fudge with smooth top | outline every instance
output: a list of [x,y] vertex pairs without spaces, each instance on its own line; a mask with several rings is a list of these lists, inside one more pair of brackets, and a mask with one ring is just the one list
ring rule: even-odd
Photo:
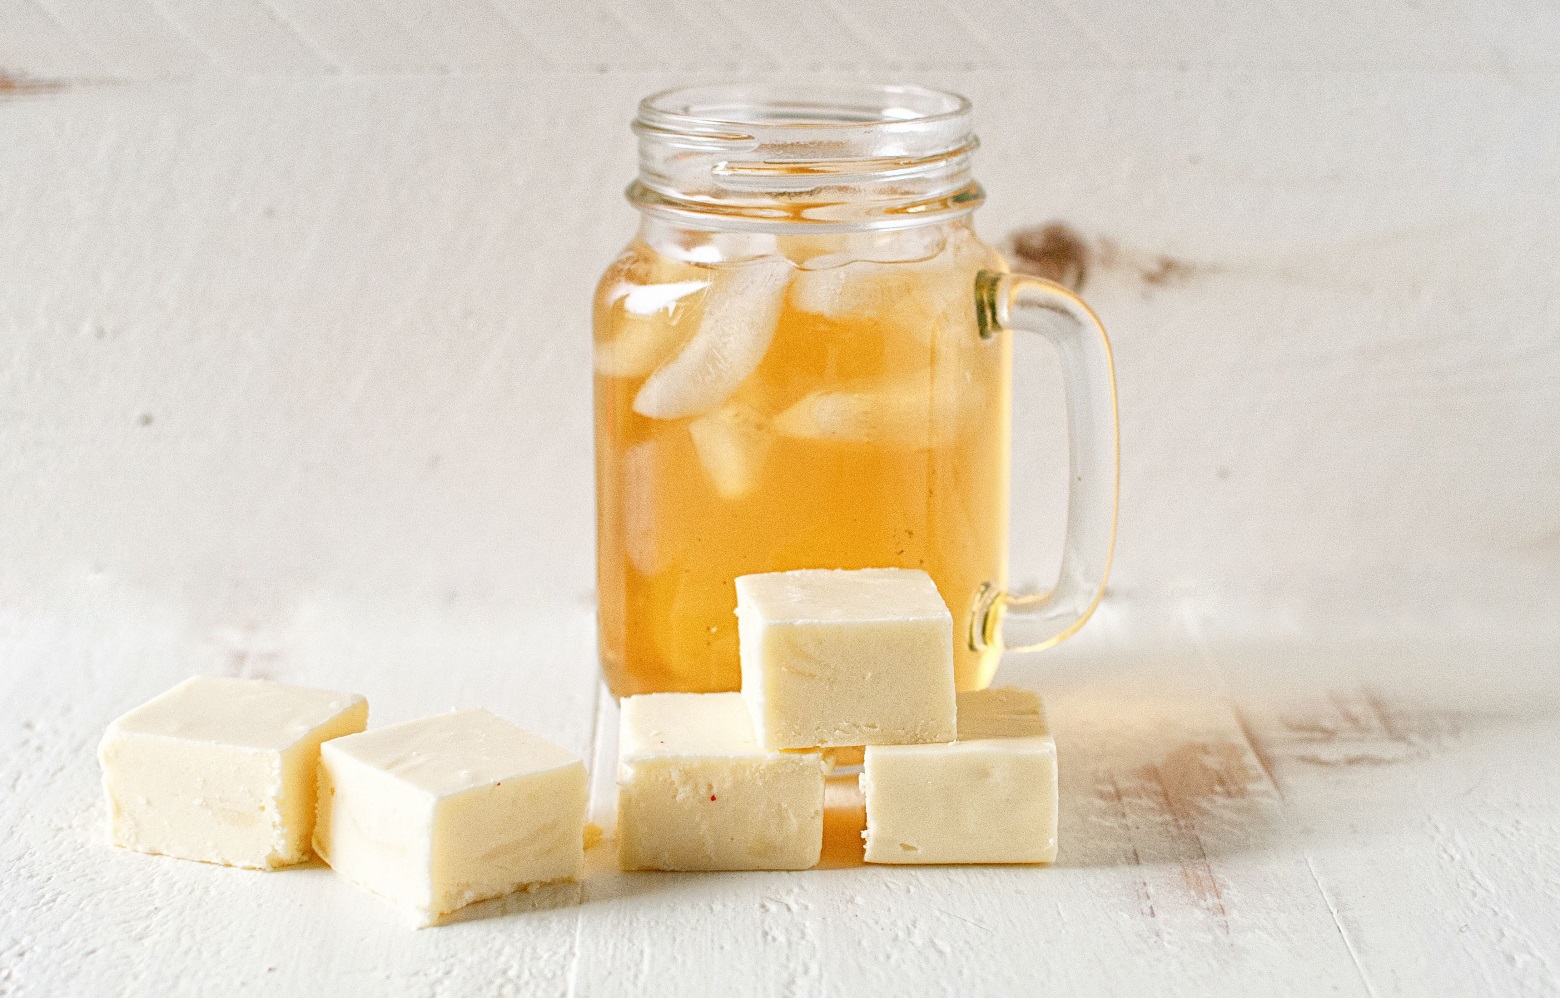
[[319,814],[314,837],[315,850],[339,874],[406,910],[417,925],[435,924],[467,905],[553,882],[576,879],[582,874],[587,785],[584,763],[573,754],[486,711],[473,708],[380,728],[328,742],[319,759]]
[[819,752],[775,752],[758,745],[744,700],[738,693],[685,694],[665,693],[627,697],[621,702],[618,789],[619,862],[624,870],[792,870],[813,867],[822,855],[824,770]]
[[742,685],[760,744],[768,748],[839,747],[952,741],[955,734],[955,691],[952,617],[931,578],[923,570],[891,569],[805,570],[740,576],[735,580]]
[[322,741],[364,730],[369,705],[361,695],[306,688],[262,680],[197,675],[110,723],[98,749],[110,819],[110,839],[115,845],[144,852],[239,867],[273,869],[308,860],[316,810],[316,765]]
[[1056,747],[1046,723],[1041,698],[1026,690],[1006,688],[958,693],[958,739],[950,744],[866,747],[860,785],[866,803],[865,860],[872,864],[1032,863],[1054,861],[1057,847],[1058,792]]

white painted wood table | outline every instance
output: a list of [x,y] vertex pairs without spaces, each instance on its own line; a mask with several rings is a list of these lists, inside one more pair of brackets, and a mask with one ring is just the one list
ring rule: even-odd
[[[0,995],[379,995],[1560,994],[1560,125],[1560,8],[1550,3],[1307,6],[931,4],[910,16],[875,5],[735,4],[716,12],[489,2],[24,0],[0,6]],[[600,819],[609,822],[615,714],[593,671],[588,289],[634,224],[618,193],[634,167],[627,123],[636,96],[687,79],[745,73],[907,77],[968,92],[978,106],[987,237],[1061,219],[1093,248],[1084,290],[1114,334],[1120,382],[1125,463],[1113,589],[1089,628],[1054,652],[1005,662],[1001,677],[1047,696],[1062,762],[1062,855],[1049,869],[866,868],[857,861],[858,809],[836,786],[824,867],[804,874],[620,875],[608,843],[592,851],[583,902],[418,931],[320,866],[257,874],[125,853],[106,847],[93,746],[108,720],[194,671],[259,676],[366,692],[375,724],[483,704],[587,757]],[[1037,579],[1056,557],[1061,488],[1054,366],[1023,352],[1014,564]]]

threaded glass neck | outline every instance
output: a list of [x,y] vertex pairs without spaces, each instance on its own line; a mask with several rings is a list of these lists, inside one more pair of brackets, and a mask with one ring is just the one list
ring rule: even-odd
[[645,213],[672,219],[687,227],[747,231],[805,228],[816,232],[908,227],[964,215],[982,203],[983,193],[970,174],[970,161],[977,142],[972,130],[970,102],[958,95],[915,86],[851,83],[835,85],[738,83],[694,86],[657,93],[641,102],[633,127],[639,138],[639,177],[628,187],[627,198]]

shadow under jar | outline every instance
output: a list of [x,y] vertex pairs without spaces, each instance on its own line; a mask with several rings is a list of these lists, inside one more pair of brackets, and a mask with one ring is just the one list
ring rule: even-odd
[[[1088,307],[1057,284],[1014,274],[974,233],[970,215],[984,197],[968,170],[975,143],[964,98],[918,87],[857,84],[841,86],[718,85],[673,90],[645,99],[634,125],[640,144],[640,174],[627,193],[643,217],[638,235],[601,278],[594,301],[599,651],[612,693],[737,690],[740,681],[733,579],[743,574],[806,568],[907,567],[927,570],[955,617],[958,688],[987,686],[1003,647],[1044,648],[1080,627],[1102,594],[1113,542],[1117,484],[1116,399],[1108,342]],[[1032,595],[1006,593],[1012,348],[1009,328],[1041,332],[1059,349],[1067,392],[1072,468],[1066,544],[1057,586]]]

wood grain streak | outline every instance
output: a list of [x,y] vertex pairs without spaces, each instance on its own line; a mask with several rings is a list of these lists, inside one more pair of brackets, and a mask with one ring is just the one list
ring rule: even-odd
[[1306,855],[1306,865],[1317,891],[1326,902],[1329,914],[1339,937],[1346,946],[1352,963],[1360,983],[1369,998],[1377,998],[1377,992],[1367,973],[1358,951],[1339,915],[1338,911],[1321,880],[1310,857]]
[[59,79],[36,78],[10,73],[0,68],[0,100],[48,95],[63,92],[73,85],[71,81]]
[[1342,767],[1391,765],[1417,759],[1454,746],[1474,727],[1497,719],[1459,710],[1438,709],[1384,697],[1381,692],[1367,686],[1346,690],[1329,690],[1319,703],[1292,708],[1282,715],[1282,732],[1264,750],[1315,766]]

